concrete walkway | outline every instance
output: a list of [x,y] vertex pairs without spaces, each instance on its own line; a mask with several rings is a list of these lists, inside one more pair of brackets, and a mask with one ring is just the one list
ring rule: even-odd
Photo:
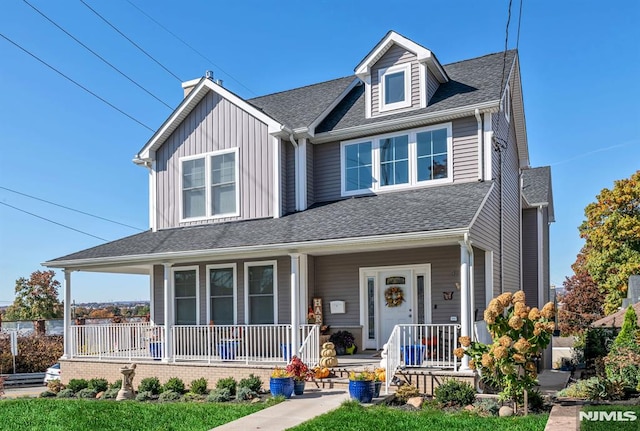
[[558,405],[554,405],[552,409],[544,431],[579,431],[579,426],[578,415],[583,405],[574,405],[568,406]]
[[314,389],[307,388],[302,396],[294,396],[290,399],[276,405],[215,428],[216,431],[248,431],[252,430],[271,431],[281,431],[298,425],[322,414],[326,413],[339,407],[342,403],[350,398],[347,389]]

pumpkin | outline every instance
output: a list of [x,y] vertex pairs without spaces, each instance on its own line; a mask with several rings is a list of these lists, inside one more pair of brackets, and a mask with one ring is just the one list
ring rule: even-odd
[[330,370],[326,367],[317,367],[315,370],[315,377],[319,379],[322,379],[328,377],[330,373]]
[[324,348],[323,348],[321,352],[321,357],[329,357],[336,356],[336,353],[334,349]]
[[322,345],[323,350],[324,349],[334,349],[335,347],[334,343],[330,342],[327,342]]

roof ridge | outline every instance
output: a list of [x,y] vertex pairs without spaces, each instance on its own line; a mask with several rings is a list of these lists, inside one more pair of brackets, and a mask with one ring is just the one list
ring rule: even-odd
[[[448,66],[452,65],[469,61],[478,60],[487,57],[502,54],[505,52],[503,51],[497,51],[499,52],[495,52],[486,54],[476,57],[460,60],[453,62],[445,64],[442,65],[444,66]],[[512,49],[507,50],[507,53],[516,52],[518,50],[514,48]]]

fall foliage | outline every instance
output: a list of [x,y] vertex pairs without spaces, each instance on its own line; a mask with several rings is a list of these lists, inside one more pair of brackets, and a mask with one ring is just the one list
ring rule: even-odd
[[605,304],[605,314],[611,314],[617,310],[626,294],[629,275],[640,274],[640,170],[634,173],[630,178],[615,181],[612,190],[604,188],[597,197],[597,201],[590,204],[585,208],[586,219],[579,228],[581,237],[586,240],[585,266],[592,279],[602,288],[606,295]]
[[62,311],[61,303],[58,299],[58,290],[60,283],[54,279],[55,272],[51,270],[47,271],[36,271],[32,273],[29,279],[22,277],[16,280],[15,292],[16,296],[12,305],[8,307],[4,317],[5,320],[26,320],[47,319],[61,317]]

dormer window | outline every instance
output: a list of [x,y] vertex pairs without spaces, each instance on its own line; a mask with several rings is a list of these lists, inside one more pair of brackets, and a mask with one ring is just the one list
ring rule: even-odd
[[379,97],[380,103],[380,111],[387,111],[411,106],[411,63],[406,63],[399,65],[393,66],[379,71],[379,83],[380,93]]

